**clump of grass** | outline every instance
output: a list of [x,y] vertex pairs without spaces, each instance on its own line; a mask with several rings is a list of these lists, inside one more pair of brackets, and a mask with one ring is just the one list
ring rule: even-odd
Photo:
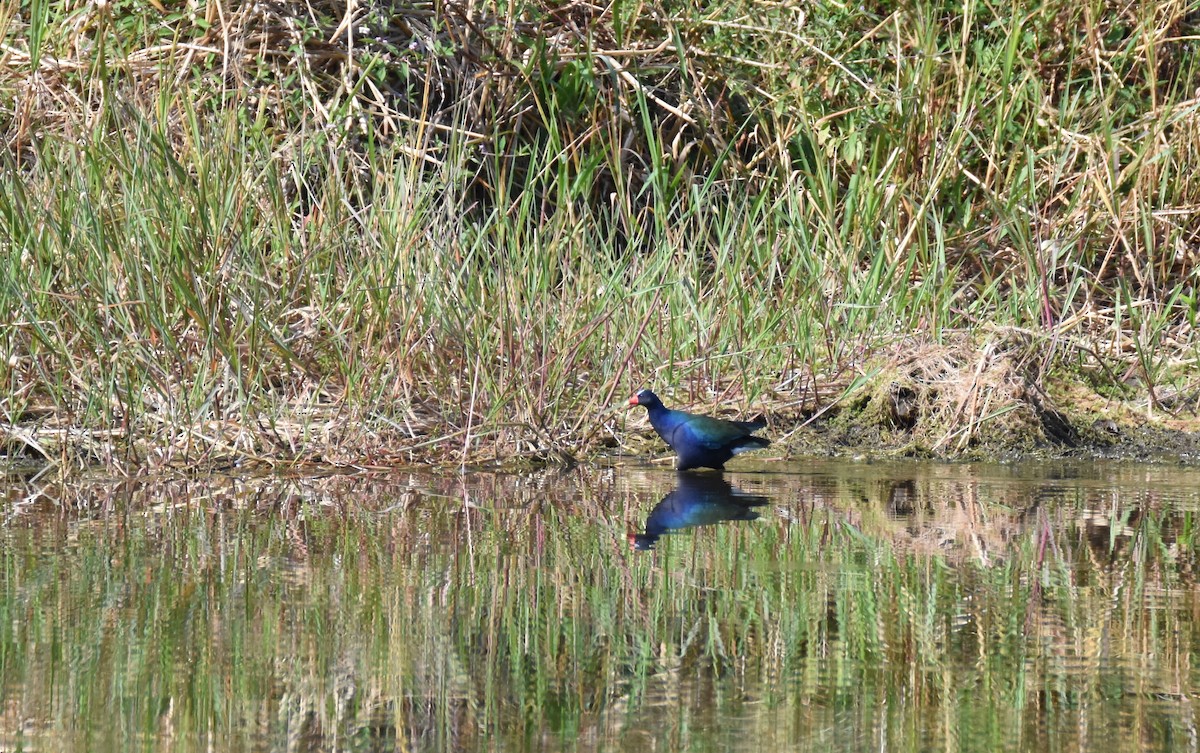
[[[1091,7],[1054,0],[1013,16],[983,3],[814,7],[806,12],[739,1],[701,11],[682,4],[606,8],[415,6],[352,17],[337,3],[237,4],[150,17],[119,3],[72,8],[42,3],[0,11],[0,128],[7,137],[6,192],[0,198],[0,384],[8,453],[30,452],[70,466],[325,462],[374,466],[421,460],[468,463],[517,459],[569,462],[625,435],[614,408],[638,385],[674,386],[677,403],[767,409],[785,423],[818,414],[870,382],[877,363],[906,341],[943,348],[996,327],[1033,334],[1015,359],[1039,396],[1063,382],[1179,416],[1194,414],[1197,227],[1199,131],[1194,13],[1185,2]],[[966,420],[930,446],[949,453],[972,443],[986,413],[934,411],[913,421]]]

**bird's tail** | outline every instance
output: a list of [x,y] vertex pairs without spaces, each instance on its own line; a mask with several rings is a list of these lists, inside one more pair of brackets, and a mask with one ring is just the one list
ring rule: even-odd
[[754,436],[748,436],[741,439],[731,450],[734,455],[744,452],[766,448],[771,444],[770,440],[762,437]]
[[756,431],[766,427],[767,423],[765,416],[761,415],[750,421],[734,421],[733,423],[746,431]]

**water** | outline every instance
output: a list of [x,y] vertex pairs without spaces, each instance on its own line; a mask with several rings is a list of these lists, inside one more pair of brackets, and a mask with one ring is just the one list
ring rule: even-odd
[[802,751],[1195,750],[1199,641],[1196,534],[1200,473],[1172,468],[1105,465],[984,466],[807,461],[799,464],[739,465],[739,472],[679,479],[670,470],[613,468],[525,475],[398,473],[387,477],[233,478],[138,483],[98,481],[51,487],[10,482],[0,531],[0,751],[296,751],[587,750]]

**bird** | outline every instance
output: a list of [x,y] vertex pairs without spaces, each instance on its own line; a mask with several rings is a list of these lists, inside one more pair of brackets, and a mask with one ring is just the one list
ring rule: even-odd
[[646,407],[651,424],[656,432],[677,454],[677,470],[704,468],[723,470],[725,462],[737,454],[767,447],[771,442],[766,438],[753,436],[753,432],[765,427],[766,422],[761,418],[751,422],[731,421],[666,408],[656,394],[648,389],[642,389],[629,399],[629,405]]
[[749,521],[761,517],[752,508],[766,505],[770,500],[768,496],[749,494],[734,487],[719,474],[694,474],[679,472],[675,487],[651,511],[644,524],[644,534],[631,531],[626,535],[633,549],[651,549],[659,538],[666,533],[692,527],[704,526],[732,520]]

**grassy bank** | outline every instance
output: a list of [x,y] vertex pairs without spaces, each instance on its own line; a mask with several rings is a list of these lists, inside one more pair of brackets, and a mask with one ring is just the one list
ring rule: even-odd
[[38,1],[0,10],[0,127],[6,139],[0,207],[0,408],[7,453],[49,458],[67,467],[323,462],[379,466],[411,461],[567,460],[629,445],[624,397],[649,384],[676,402],[709,410],[769,413],[782,449],[803,447],[802,423],[849,426],[837,441],[951,455],[1014,440],[1025,445],[1086,443],[1094,427],[1191,427],[1197,406],[1196,261],[1200,253],[1200,13],[1189,3],[1042,2],[1011,9],[980,2],[777,5],[737,1],[722,5],[492,6],[441,4],[353,12],[338,3],[198,4],[183,11],[118,2],[73,8]]

